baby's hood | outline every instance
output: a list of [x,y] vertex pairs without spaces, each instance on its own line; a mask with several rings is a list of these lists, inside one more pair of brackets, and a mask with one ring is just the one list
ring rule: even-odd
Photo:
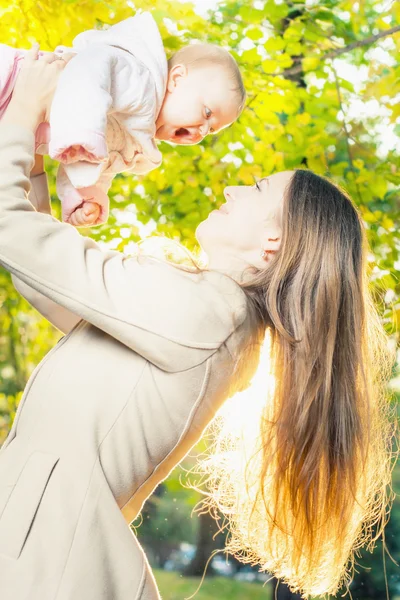
[[155,82],[156,88],[157,116],[165,96],[168,72],[168,66],[161,36],[156,23],[149,12],[141,12],[118,23],[105,30],[89,30],[81,33],[73,40],[73,48],[79,50],[93,43],[103,43],[118,47],[129,52],[144,64],[150,70]]

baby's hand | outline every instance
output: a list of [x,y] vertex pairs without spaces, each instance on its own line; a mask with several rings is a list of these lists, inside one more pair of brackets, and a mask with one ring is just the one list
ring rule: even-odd
[[87,227],[95,224],[98,219],[100,215],[100,207],[97,203],[86,201],[83,205],[78,208],[73,212],[69,218],[68,222],[72,225],[76,227]]

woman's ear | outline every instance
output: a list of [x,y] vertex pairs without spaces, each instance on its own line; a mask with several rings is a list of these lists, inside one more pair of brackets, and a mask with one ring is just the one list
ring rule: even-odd
[[281,243],[281,232],[279,228],[274,229],[273,231],[269,231],[267,235],[262,239],[261,246],[259,256],[256,266],[260,268],[270,261],[271,259],[280,247]]
[[281,237],[282,233],[280,227],[276,226],[277,227],[270,228],[261,241],[262,250],[269,254],[273,254],[280,248],[281,242]]
[[275,253],[280,247],[281,242],[280,238],[273,238],[275,239],[270,239],[262,245],[262,248],[264,252],[269,253]]
[[172,93],[176,88],[178,84],[180,79],[186,76],[188,71],[186,65],[180,64],[175,64],[170,70],[168,76],[167,88],[168,92]]

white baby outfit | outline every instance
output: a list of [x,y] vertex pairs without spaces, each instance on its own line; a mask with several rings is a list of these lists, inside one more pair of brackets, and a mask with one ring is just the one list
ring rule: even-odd
[[[62,203],[62,219],[67,222],[74,211],[86,199],[100,204],[101,211],[97,224],[107,221],[109,201],[107,194],[115,174],[125,171],[142,174],[160,166],[162,158],[154,139],[156,128],[155,123],[165,95],[168,71],[167,60],[158,28],[150,13],[144,12],[127,19],[105,30],[91,30],[81,33],[74,39],[72,48],[60,46],[55,49],[55,53],[72,52],[77,53],[65,67],[59,78],[50,113],[50,129],[46,137],[41,128],[36,151],[42,154],[47,153],[61,163],[57,175],[57,192]],[[21,64],[21,51],[4,46],[1,54],[8,60],[0,60],[0,85],[2,70],[8,75],[3,77],[4,82],[8,81],[4,107],[11,96],[15,75]]]

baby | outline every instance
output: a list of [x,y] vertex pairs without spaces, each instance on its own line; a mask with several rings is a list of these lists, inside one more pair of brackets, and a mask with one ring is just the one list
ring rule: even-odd
[[[107,221],[109,202],[107,192],[116,173],[126,171],[141,174],[160,166],[162,157],[154,140],[162,140],[176,144],[196,144],[209,134],[220,130],[236,120],[244,106],[245,92],[238,66],[230,54],[216,45],[196,44],[184,47],[167,60],[158,28],[150,13],[141,13],[107,29],[86,31],[76,37],[71,48],[59,46],[54,52],[61,56],[66,52],[75,54],[61,74],[57,84],[50,115],[50,125],[43,124],[39,127],[36,138],[36,153],[47,153],[61,163],[57,175],[57,191],[62,203],[63,220],[75,226],[87,226]],[[24,52],[0,44],[0,118],[7,107]]]

